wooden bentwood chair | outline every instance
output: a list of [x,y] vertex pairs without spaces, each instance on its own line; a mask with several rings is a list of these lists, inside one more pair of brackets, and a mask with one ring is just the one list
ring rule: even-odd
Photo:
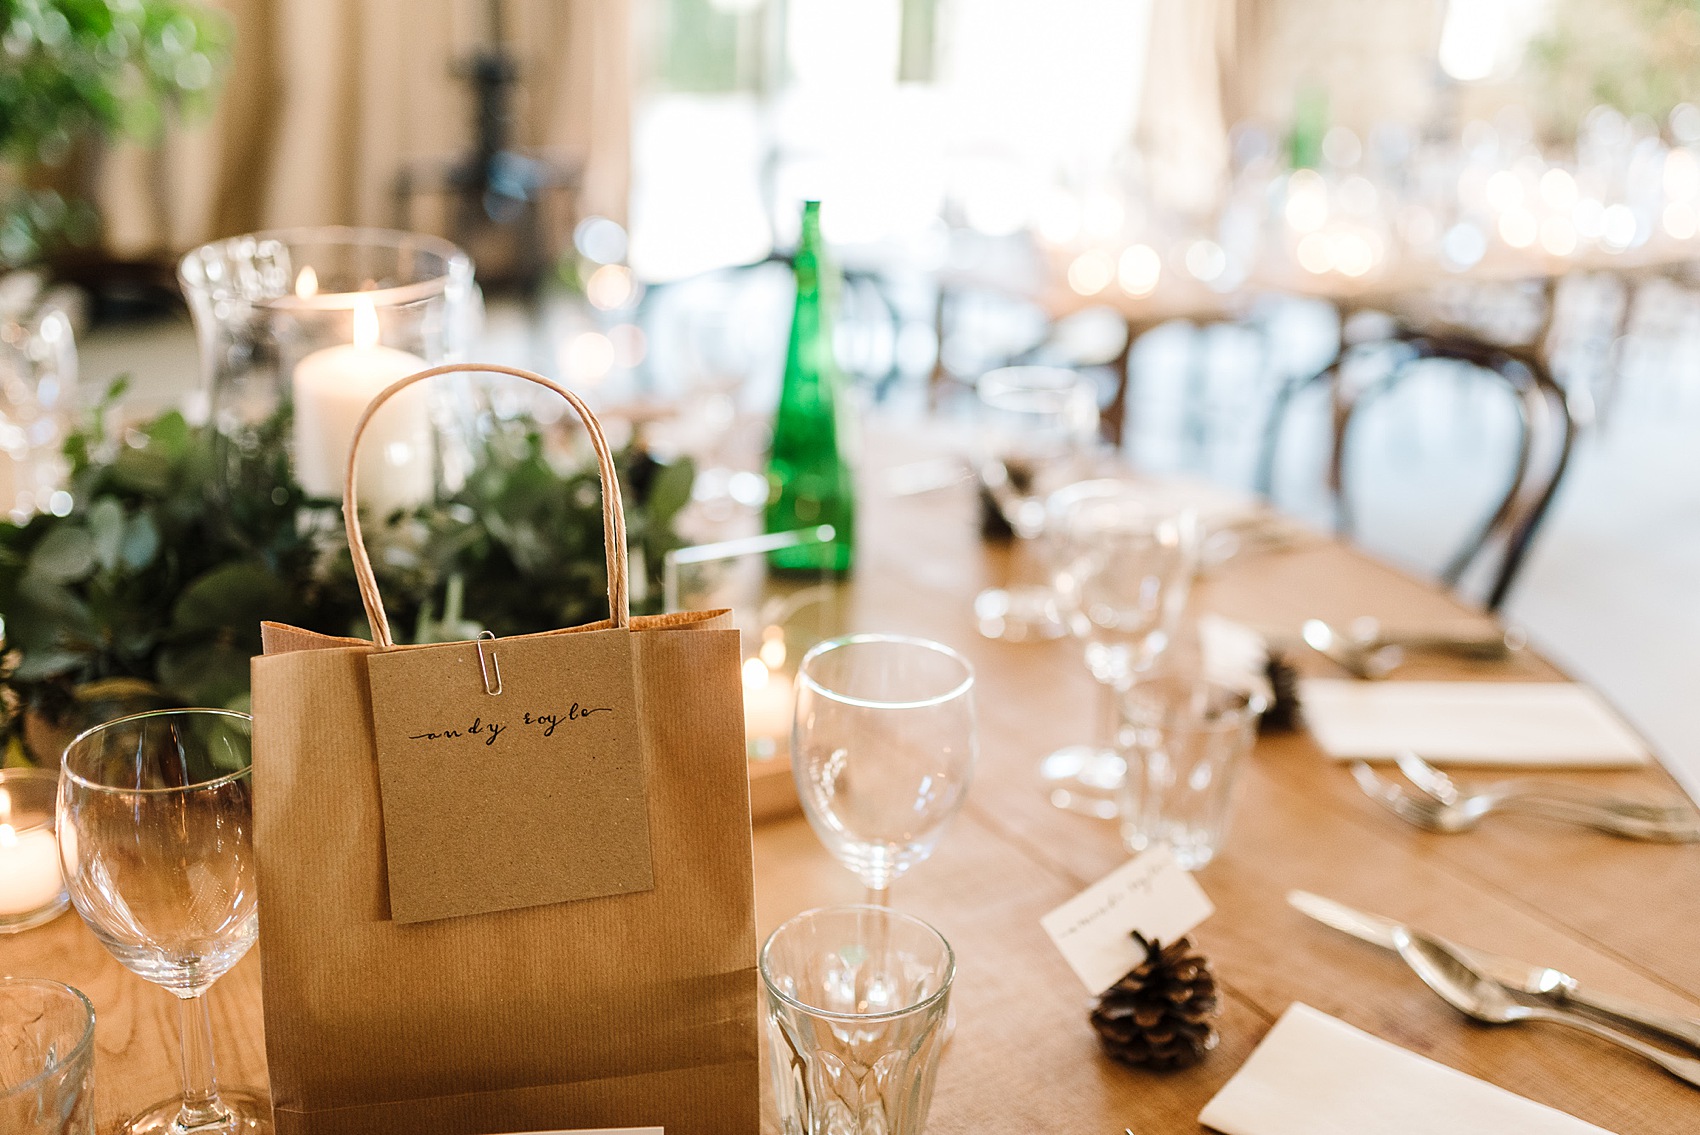
[[[1489,565],[1485,609],[1493,613],[1503,605],[1566,472],[1577,429],[1565,395],[1534,348],[1493,344],[1466,333],[1397,325],[1386,337],[1347,346],[1322,371],[1290,381],[1277,392],[1269,412],[1257,468],[1256,489],[1267,499],[1272,495],[1279,438],[1290,406],[1301,390],[1320,385],[1328,389],[1333,417],[1326,480],[1337,533],[1350,537],[1354,531],[1354,513],[1348,484],[1347,439],[1363,410],[1398,384],[1414,364],[1427,360],[1451,360],[1502,382],[1512,396],[1517,418],[1516,449],[1509,483],[1486,521],[1473,530],[1439,573],[1446,586],[1456,589],[1474,566]],[[1368,361],[1378,355],[1384,366],[1373,380],[1358,385],[1344,380],[1347,365]]]

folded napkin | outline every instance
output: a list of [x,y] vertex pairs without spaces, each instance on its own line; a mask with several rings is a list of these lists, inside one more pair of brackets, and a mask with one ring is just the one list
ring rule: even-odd
[[1644,765],[1649,758],[1645,745],[1594,691],[1575,683],[1353,681],[1310,678],[1299,685],[1305,719],[1318,744],[1334,759],[1389,759],[1405,748],[1434,763],[1536,767],[1612,768]]
[[1373,1036],[1306,1005],[1297,1002],[1288,1009],[1239,1070],[1201,1112],[1199,1122],[1226,1135],[1492,1135],[1611,1135],[1598,1127],[1475,1078]]

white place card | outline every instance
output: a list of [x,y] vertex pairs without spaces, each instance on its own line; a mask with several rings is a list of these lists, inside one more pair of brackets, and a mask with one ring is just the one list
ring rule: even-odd
[[1199,1116],[1199,1123],[1225,1135],[1506,1135],[1611,1135],[1604,1129],[1466,1074],[1360,1030],[1302,1003],[1293,1003]]
[[1147,938],[1168,943],[1190,931],[1213,912],[1213,906],[1192,875],[1178,866],[1167,847],[1156,847],[1139,855],[1040,919],[1042,926],[1091,994],[1102,993],[1145,958],[1131,935],[1135,929]]
[[1573,683],[1386,681],[1382,683],[1312,678],[1301,683],[1300,697],[1307,726],[1322,749],[1334,759],[1390,759],[1407,748],[1430,762],[1489,766],[1604,768],[1643,766],[1650,758],[1643,742],[1592,689]]

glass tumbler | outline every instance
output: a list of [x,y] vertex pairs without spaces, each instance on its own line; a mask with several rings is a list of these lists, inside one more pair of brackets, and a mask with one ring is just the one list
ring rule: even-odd
[[798,915],[775,930],[761,950],[759,966],[765,988],[768,1037],[780,1128],[783,1135],[921,1135],[930,1104],[940,1053],[946,1039],[948,999],[955,971],[954,954],[945,939],[927,923],[884,907],[850,906],[812,910]]
[[1139,852],[1155,844],[1168,844],[1178,865],[1192,871],[1209,863],[1223,842],[1228,825],[1238,770],[1254,745],[1257,719],[1265,707],[1262,697],[1200,678],[1160,673],[1134,683],[1120,695],[1117,745],[1128,770],[1122,782],[1119,814],[1123,842],[1130,852]]
[[95,1013],[83,993],[54,981],[4,977],[0,979],[0,1130],[9,1135],[93,1135],[92,1067]]

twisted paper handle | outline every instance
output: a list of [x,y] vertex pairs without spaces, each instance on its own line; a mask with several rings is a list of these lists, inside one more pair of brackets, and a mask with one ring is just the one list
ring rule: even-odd
[[454,373],[498,373],[520,378],[552,390],[564,397],[583,422],[595,451],[601,480],[609,611],[614,627],[626,627],[629,623],[628,562],[625,524],[620,489],[612,454],[598,419],[581,398],[552,380],[524,369],[492,364],[454,363],[431,368],[400,379],[378,394],[367,406],[355,428],[351,443],[345,480],[344,509],[346,532],[362,600],[370,623],[374,643],[381,648],[391,648],[394,644],[363,535],[357,508],[357,458],[360,442],[370,420],[384,403],[410,385],[432,377]]

